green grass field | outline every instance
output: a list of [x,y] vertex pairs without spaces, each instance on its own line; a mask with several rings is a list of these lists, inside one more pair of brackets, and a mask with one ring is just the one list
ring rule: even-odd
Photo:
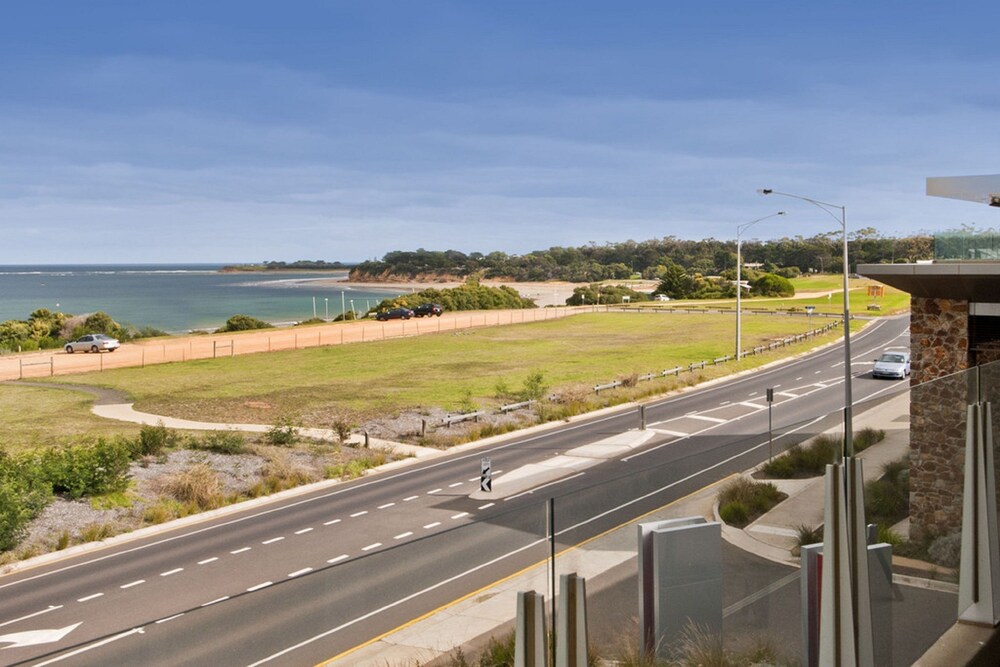
[[[732,315],[638,314],[583,314],[562,320],[368,343],[153,366],[54,378],[61,383],[105,386],[126,392],[143,412],[210,421],[273,423],[282,416],[294,416],[304,425],[326,426],[339,417],[356,423],[408,409],[435,406],[456,410],[471,401],[479,406],[495,405],[498,381],[517,391],[530,373],[541,370],[549,388],[584,387],[622,377],[711,359],[734,353],[735,321]],[[27,389],[8,385],[0,387],[2,433],[0,444],[47,442],[57,435],[135,431],[91,416],[87,396],[57,390]],[[742,322],[744,348],[806,330],[806,319],[747,315]],[[788,351],[707,368],[701,377],[715,377],[760,364]],[[839,328],[827,337],[840,337]],[[812,339],[801,346],[818,344]]]

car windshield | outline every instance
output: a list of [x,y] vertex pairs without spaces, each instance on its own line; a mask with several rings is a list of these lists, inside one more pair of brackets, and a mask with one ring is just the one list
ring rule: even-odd
[[878,361],[888,363],[905,363],[905,356],[900,354],[883,354]]

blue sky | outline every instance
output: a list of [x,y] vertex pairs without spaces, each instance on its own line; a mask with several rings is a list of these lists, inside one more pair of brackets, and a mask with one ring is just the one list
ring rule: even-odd
[[868,227],[896,235],[961,226],[999,227],[996,208],[924,196],[926,176],[999,173],[1000,101],[997,3],[859,2],[830,3],[717,1],[555,2],[340,1],[232,2],[72,2],[16,3],[0,23],[0,264],[371,259],[395,249],[527,252],[538,248],[666,237],[734,239],[736,225],[784,209],[790,214],[754,226],[755,238],[808,235],[837,229],[836,222],[805,203],[758,196],[763,186],[846,205],[849,230]]

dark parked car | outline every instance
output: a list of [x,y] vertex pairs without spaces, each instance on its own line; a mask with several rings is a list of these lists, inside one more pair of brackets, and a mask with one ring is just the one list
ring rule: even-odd
[[106,350],[111,353],[120,347],[119,341],[103,334],[88,334],[74,341],[67,343],[64,348],[66,352],[71,354],[81,350],[85,352],[100,352]]
[[414,316],[414,311],[407,308],[393,308],[393,309],[378,312],[375,316],[376,320],[383,321],[394,319],[402,319],[407,320]]
[[433,316],[441,316],[443,309],[439,304],[433,303],[425,303],[416,307],[413,311],[416,317]]

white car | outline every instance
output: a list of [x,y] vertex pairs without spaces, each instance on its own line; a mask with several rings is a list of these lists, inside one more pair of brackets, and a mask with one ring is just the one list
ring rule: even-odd
[[878,378],[880,377],[902,379],[910,375],[911,370],[910,357],[909,353],[904,352],[886,351],[875,362],[872,373],[873,378]]
[[120,342],[116,339],[103,334],[89,334],[83,336],[76,340],[65,344],[65,351],[70,354],[77,351],[92,352],[100,352],[105,351],[112,352],[120,347]]

